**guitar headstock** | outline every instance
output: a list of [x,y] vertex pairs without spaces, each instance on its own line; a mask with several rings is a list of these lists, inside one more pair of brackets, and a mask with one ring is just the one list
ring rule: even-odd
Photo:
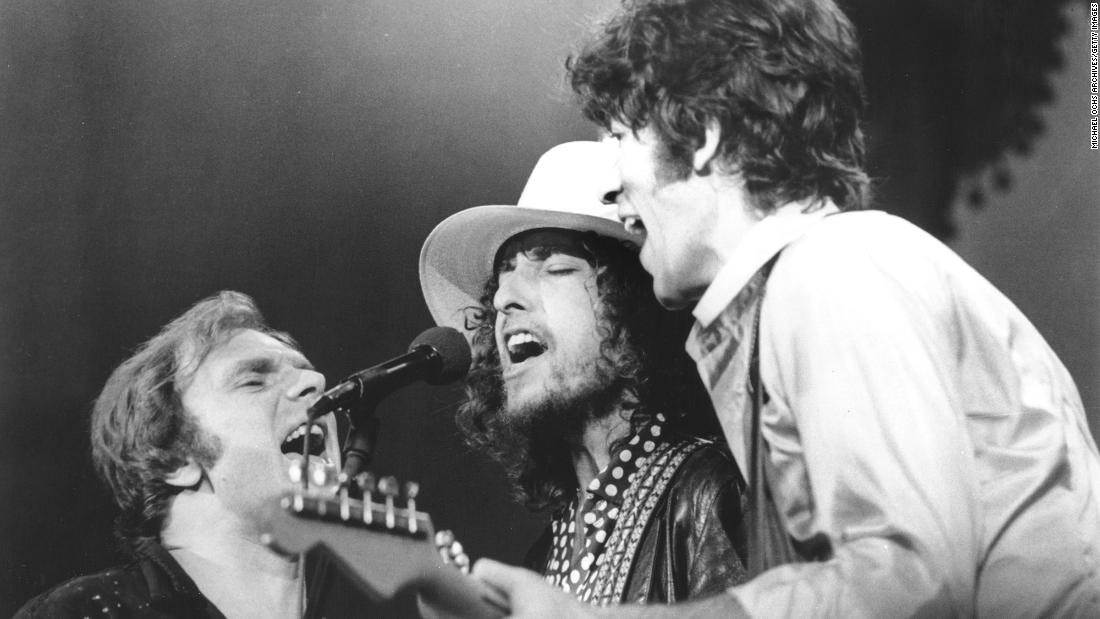
[[[360,529],[418,540],[429,540],[432,534],[431,518],[424,512],[418,510],[416,504],[421,489],[417,483],[411,481],[399,486],[395,477],[385,477],[376,480],[374,476],[365,473],[353,480],[363,497],[357,500],[349,497],[349,484],[342,484],[335,495],[324,489],[315,490],[298,487],[279,498],[278,505],[285,515],[304,522],[327,522],[354,529]],[[286,541],[272,540],[278,548],[290,553],[307,551],[300,548],[286,548]]]
[[430,517],[416,508],[419,487],[414,483],[400,484],[392,477],[378,479],[365,474],[352,482],[362,491],[363,499],[349,498],[349,484],[343,482],[334,496],[331,487],[297,488],[281,496],[269,510],[266,529],[261,540],[283,554],[299,554],[317,550],[335,558],[355,575],[372,599],[390,599],[400,590],[421,578],[426,568],[439,562],[431,541],[433,528]]
[[284,495],[270,509],[267,531],[261,536],[264,543],[286,554],[297,554],[317,549],[331,557],[350,574],[368,596],[377,601],[389,600],[407,588],[417,591],[438,608],[447,610],[448,617],[500,617],[506,614],[506,606],[496,594],[443,561],[433,541],[434,531],[430,517],[416,507],[419,486],[411,481],[401,485],[392,477],[377,479],[364,473],[352,482],[362,494],[363,500],[349,498],[349,483],[341,483],[335,497],[331,489],[320,486],[313,490],[298,488]]
[[[354,482],[363,496],[362,500],[349,498],[348,484],[342,484],[336,495],[324,490],[313,490],[298,488],[282,496],[279,501],[280,508],[287,514],[301,520],[334,523],[357,529],[362,529],[420,540],[431,538],[433,526],[429,515],[416,509],[416,501],[420,491],[417,482],[407,482],[400,486],[394,477],[386,477],[376,480],[372,475],[365,473],[356,478]],[[285,549],[291,552],[301,551]]]

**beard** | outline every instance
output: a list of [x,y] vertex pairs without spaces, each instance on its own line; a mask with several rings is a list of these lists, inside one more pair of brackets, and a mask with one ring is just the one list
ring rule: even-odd
[[608,417],[622,400],[623,388],[610,361],[601,357],[567,369],[559,366],[554,368],[544,390],[536,396],[528,398],[521,402],[512,402],[506,391],[499,412],[495,417],[498,440],[511,445],[525,444],[530,448],[546,443],[577,445],[589,423]]
[[456,422],[468,446],[502,465],[508,478],[514,485],[516,498],[532,511],[561,505],[568,500],[569,489],[577,487],[572,455],[590,424],[615,414],[632,415],[637,406],[634,387],[637,377],[634,371],[623,372],[623,367],[632,368],[638,364],[638,355],[620,335],[601,342],[600,353],[552,367],[540,390],[520,400],[509,395],[496,354],[495,342],[487,336],[482,343],[483,353],[477,356],[466,381],[466,399],[456,410]]

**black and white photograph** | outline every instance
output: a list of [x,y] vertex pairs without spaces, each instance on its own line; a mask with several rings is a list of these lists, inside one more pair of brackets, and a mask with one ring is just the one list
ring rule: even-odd
[[1100,617],[1100,94],[1098,2],[1069,0],[0,0],[0,550],[0,616],[150,618],[1015,617]]

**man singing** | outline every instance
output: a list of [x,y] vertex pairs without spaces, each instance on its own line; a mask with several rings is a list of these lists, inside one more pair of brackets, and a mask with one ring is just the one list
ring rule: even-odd
[[[236,292],[224,292],[200,302],[162,329],[114,371],[97,400],[91,418],[92,452],[97,471],[109,487],[120,509],[116,531],[134,559],[127,565],[71,580],[29,601],[16,617],[145,617],[212,618],[229,617],[298,618],[306,614],[307,601],[302,566],[296,557],[278,555],[259,541],[266,513],[276,496],[292,487],[288,469],[303,457],[330,467],[340,461],[332,416],[322,419],[309,436],[308,454],[300,454],[307,409],[324,391],[325,381],[286,334],[270,329],[249,297]],[[311,585],[309,611],[317,613],[316,589]]]
[[[569,66],[586,115],[606,129],[619,150],[619,216],[644,244],[640,257],[664,306],[692,306],[696,324],[688,341],[739,464],[749,472],[749,567],[755,578],[713,599],[676,608],[628,609],[641,616],[880,617],[1092,617],[1100,615],[1100,461],[1074,382],[1049,346],[1015,306],[944,245],[901,219],[863,208],[866,183],[860,122],[863,96],[858,47],[851,23],[831,0],[659,0],[627,4]],[[578,616],[587,610],[550,595],[531,574],[486,562],[474,571],[507,593],[516,615]]]
[[740,476],[723,444],[691,435],[693,430],[705,430],[711,411],[682,347],[683,318],[662,311],[650,295],[651,280],[640,267],[632,237],[613,217],[613,207],[601,204],[593,181],[605,180],[615,152],[603,143],[577,142],[557,146],[541,158],[516,206],[481,206],[463,211],[442,222],[426,240],[421,256],[421,281],[426,301],[437,323],[471,331],[475,357],[458,420],[470,444],[502,462],[528,508],[553,510],[551,526],[530,552],[528,563],[554,585],[587,602],[600,605],[628,602],[666,603],[719,592],[743,580]]

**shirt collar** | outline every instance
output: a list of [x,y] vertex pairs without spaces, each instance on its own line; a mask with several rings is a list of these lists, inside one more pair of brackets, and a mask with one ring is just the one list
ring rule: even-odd
[[664,414],[658,413],[653,420],[627,441],[621,449],[611,454],[611,461],[592,481],[586,489],[588,496],[582,509],[587,510],[591,503],[602,499],[613,505],[621,505],[623,494],[633,481],[636,473],[646,462],[658,444],[666,440],[665,428],[666,420]]
[[181,600],[189,604],[200,604],[207,602],[195,583],[165,547],[155,539],[145,538],[139,541],[134,553],[141,560],[141,568],[149,590],[151,603],[156,607],[169,607]]
[[701,326],[707,327],[714,321],[765,263],[791,242],[798,238],[810,227],[828,215],[840,211],[830,199],[826,198],[822,201],[803,201],[790,203],[778,208],[775,213],[765,217],[748,230],[740,243],[732,252],[694,308],[693,315]]

